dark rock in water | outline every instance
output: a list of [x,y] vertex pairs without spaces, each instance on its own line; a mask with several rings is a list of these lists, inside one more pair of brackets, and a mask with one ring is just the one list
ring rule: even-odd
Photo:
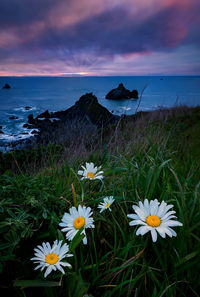
[[10,89],[11,87],[7,82],[3,87],[3,89]]
[[130,99],[132,98],[137,99],[138,97],[138,92],[135,90],[134,89],[132,93],[130,90],[126,89],[122,83],[120,83],[118,87],[116,89],[112,89],[106,96],[106,99],[118,100],[123,99]]
[[9,119],[14,120],[14,119],[18,119],[18,117],[16,116],[13,116],[9,117]]
[[116,99],[114,100],[121,99],[126,99],[130,98],[130,91],[126,89],[125,88],[121,82],[118,87],[115,89],[113,89],[106,95],[106,99]]
[[2,129],[2,126],[0,124],[0,129]]
[[34,130],[30,132],[32,133],[30,134],[38,134],[38,131]]
[[23,125],[23,128],[32,129],[32,125],[26,123],[26,124]]
[[28,135],[30,133],[24,132],[20,133],[23,135]]
[[33,116],[33,114],[30,114],[28,117],[28,123],[31,124],[35,124],[35,120]]
[[46,111],[37,116],[36,119],[41,118],[46,118],[47,119],[51,117],[51,115],[47,109]]
[[1,130],[0,129],[0,134],[4,134],[5,133]]
[[133,100],[134,99],[138,99],[138,91],[137,90],[133,90],[131,93],[132,95]]
[[25,106],[25,110],[30,110],[32,108],[29,106]]

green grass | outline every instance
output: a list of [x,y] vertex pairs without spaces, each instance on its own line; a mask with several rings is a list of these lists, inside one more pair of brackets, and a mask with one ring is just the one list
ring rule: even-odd
[[[198,141],[195,136],[199,130],[198,121],[191,122],[191,114],[185,115],[176,115],[176,126],[168,118],[162,126],[155,121],[143,128],[143,121],[138,127],[137,133],[128,129],[121,135],[118,131],[118,145],[106,147],[93,150],[83,158],[82,156],[70,162],[64,156],[59,160],[52,155],[48,162],[33,173],[20,168],[17,174],[10,170],[3,173],[0,177],[0,203],[1,221],[0,225],[1,239],[0,243],[1,271],[1,291],[3,296],[9,293],[14,296],[24,296],[31,297],[36,295],[61,297],[66,296],[80,297],[85,296],[127,296],[146,297],[199,296],[200,231],[200,178]],[[45,280],[41,271],[34,271],[34,265],[30,259],[33,255],[33,249],[43,242],[53,243],[54,239],[66,240],[59,225],[64,212],[68,212],[69,207],[83,203],[92,208],[95,222],[95,229],[87,229],[88,244],[85,246],[75,240],[71,246],[74,256],[68,259],[73,269],[65,269],[66,274],[62,275],[58,272],[52,272]],[[174,227],[178,237],[164,239],[158,236],[157,242],[153,243],[149,233],[143,236],[136,236],[137,226],[129,226],[128,213],[133,213],[132,205],[144,200],[145,198],[163,200],[174,206],[178,220],[183,223],[183,227]],[[80,181],[77,171],[85,161],[91,161],[98,165],[102,165],[104,172],[103,183],[99,181]],[[104,196],[115,196],[116,201],[111,205],[112,213],[107,210],[100,214],[97,206]],[[184,144],[189,135],[189,145]],[[122,144],[122,137],[128,139]],[[143,134],[139,141],[141,130]]]

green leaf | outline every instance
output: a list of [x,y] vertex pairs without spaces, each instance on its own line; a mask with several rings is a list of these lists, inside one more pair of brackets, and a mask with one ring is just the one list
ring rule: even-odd
[[65,242],[65,238],[63,234],[63,232],[61,232],[58,228],[57,233],[57,237],[60,242],[61,239],[64,243]]
[[85,236],[85,234],[81,234],[84,228],[83,226],[77,233],[73,239],[70,246],[70,251],[73,252],[78,245],[83,239]]
[[87,294],[88,290],[90,286],[90,283],[84,281],[82,277],[80,272],[78,273],[71,273],[66,276],[66,280],[68,285],[67,288],[67,292],[68,292],[67,296],[79,297],[83,297],[84,294]]
[[178,262],[175,266],[176,267],[177,267],[190,260],[199,254],[199,253],[198,249],[197,251],[195,251],[187,255]]
[[8,248],[12,246],[12,244],[8,243],[0,243],[0,250],[3,250]]
[[164,161],[159,167],[154,170],[152,174],[153,174],[152,177],[151,184],[149,189],[148,198],[151,199],[154,193],[157,182],[158,183],[160,176],[161,171],[166,164],[170,162],[170,159],[169,159],[165,161]]
[[16,287],[52,287],[61,286],[61,282],[46,281],[36,280],[18,280],[14,282],[13,286]]
[[45,220],[47,217],[47,212],[48,211],[44,210],[42,215]]

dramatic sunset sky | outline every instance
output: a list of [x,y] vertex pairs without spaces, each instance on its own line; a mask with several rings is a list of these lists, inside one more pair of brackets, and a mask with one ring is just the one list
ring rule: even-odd
[[51,75],[55,76],[88,75],[163,75],[167,74],[200,75],[200,0],[0,0],[0,76],[15,75]]

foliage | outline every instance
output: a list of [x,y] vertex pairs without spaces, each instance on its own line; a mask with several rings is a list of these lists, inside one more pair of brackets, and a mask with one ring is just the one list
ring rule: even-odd
[[10,170],[13,172],[20,173],[18,172],[27,170],[27,168],[38,172],[39,168],[41,168],[48,164],[51,164],[58,160],[63,152],[64,148],[60,145],[59,144],[55,145],[50,144],[46,146],[38,146],[40,147],[24,150],[26,149],[19,150],[15,150],[8,153],[2,154],[0,151],[0,173],[4,173],[5,171]]
[[[199,289],[200,235],[199,229],[200,221],[200,172],[196,149],[188,152],[188,150],[180,151],[180,138],[176,140],[176,150],[172,141],[173,135],[170,123],[166,121],[165,131],[170,131],[171,135],[164,147],[152,137],[157,125],[155,121],[152,126],[152,133],[148,138],[148,144],[139,149],[135,146],[128,149],[122,145],[113,152],[107,148],[96,150],[86,159],[77,159],[71,166],[65,158],[57,163],[53,162],[33,173],[20,170],[16,175],[11,171],[5,171],[0,177],[0,206],[1,220],[0,227],[1,237],[0,244],[1,266],[1,291],[3,296],[9,293],[14,296],[23,296],[31,297],[36,295],[61,297],[66,296],[80,297],[85,296],[143,296],[147,297],[198,296]],[[79,233],[70,244],[70,250],[74,256],[68,259],[73,269],[66,269],[66,274],[62,275],[57,271],[51,273],[45,280],[41,271],[34,271],[34,266],[30,259],[33,255],[33,249],[38,245],[46,241],[52,242],[56,239],[65,241],[64,235],[60,230],[59,224],[63,215],[71,206],[81,204],[92,207],[95,224],[95,230],[87,229],[88,245],[83,245]],[[150,233],[140,237],[135,235],[137,228],[129,226],[128,213],[132,213],[132,205],[144,200],[145,198],[163,200],[173,205],[179,221],[183,223],[183,227],[176,227],[177,237],[164,239],[159,237],[157,242],[153,244]],[[103,167],[104,173],[104,181],[80,181],[77,171],[85,161],[92,162]],[[111,206],[112,212],[105,210],[100,214],[97,206],[104,196],[114,196],[116,200]],[[196,140],[190,135],[190,145],[194,149]],[[185,134],[189,128],[184,127]],[[176,127],[181,127],[179,122]]]

